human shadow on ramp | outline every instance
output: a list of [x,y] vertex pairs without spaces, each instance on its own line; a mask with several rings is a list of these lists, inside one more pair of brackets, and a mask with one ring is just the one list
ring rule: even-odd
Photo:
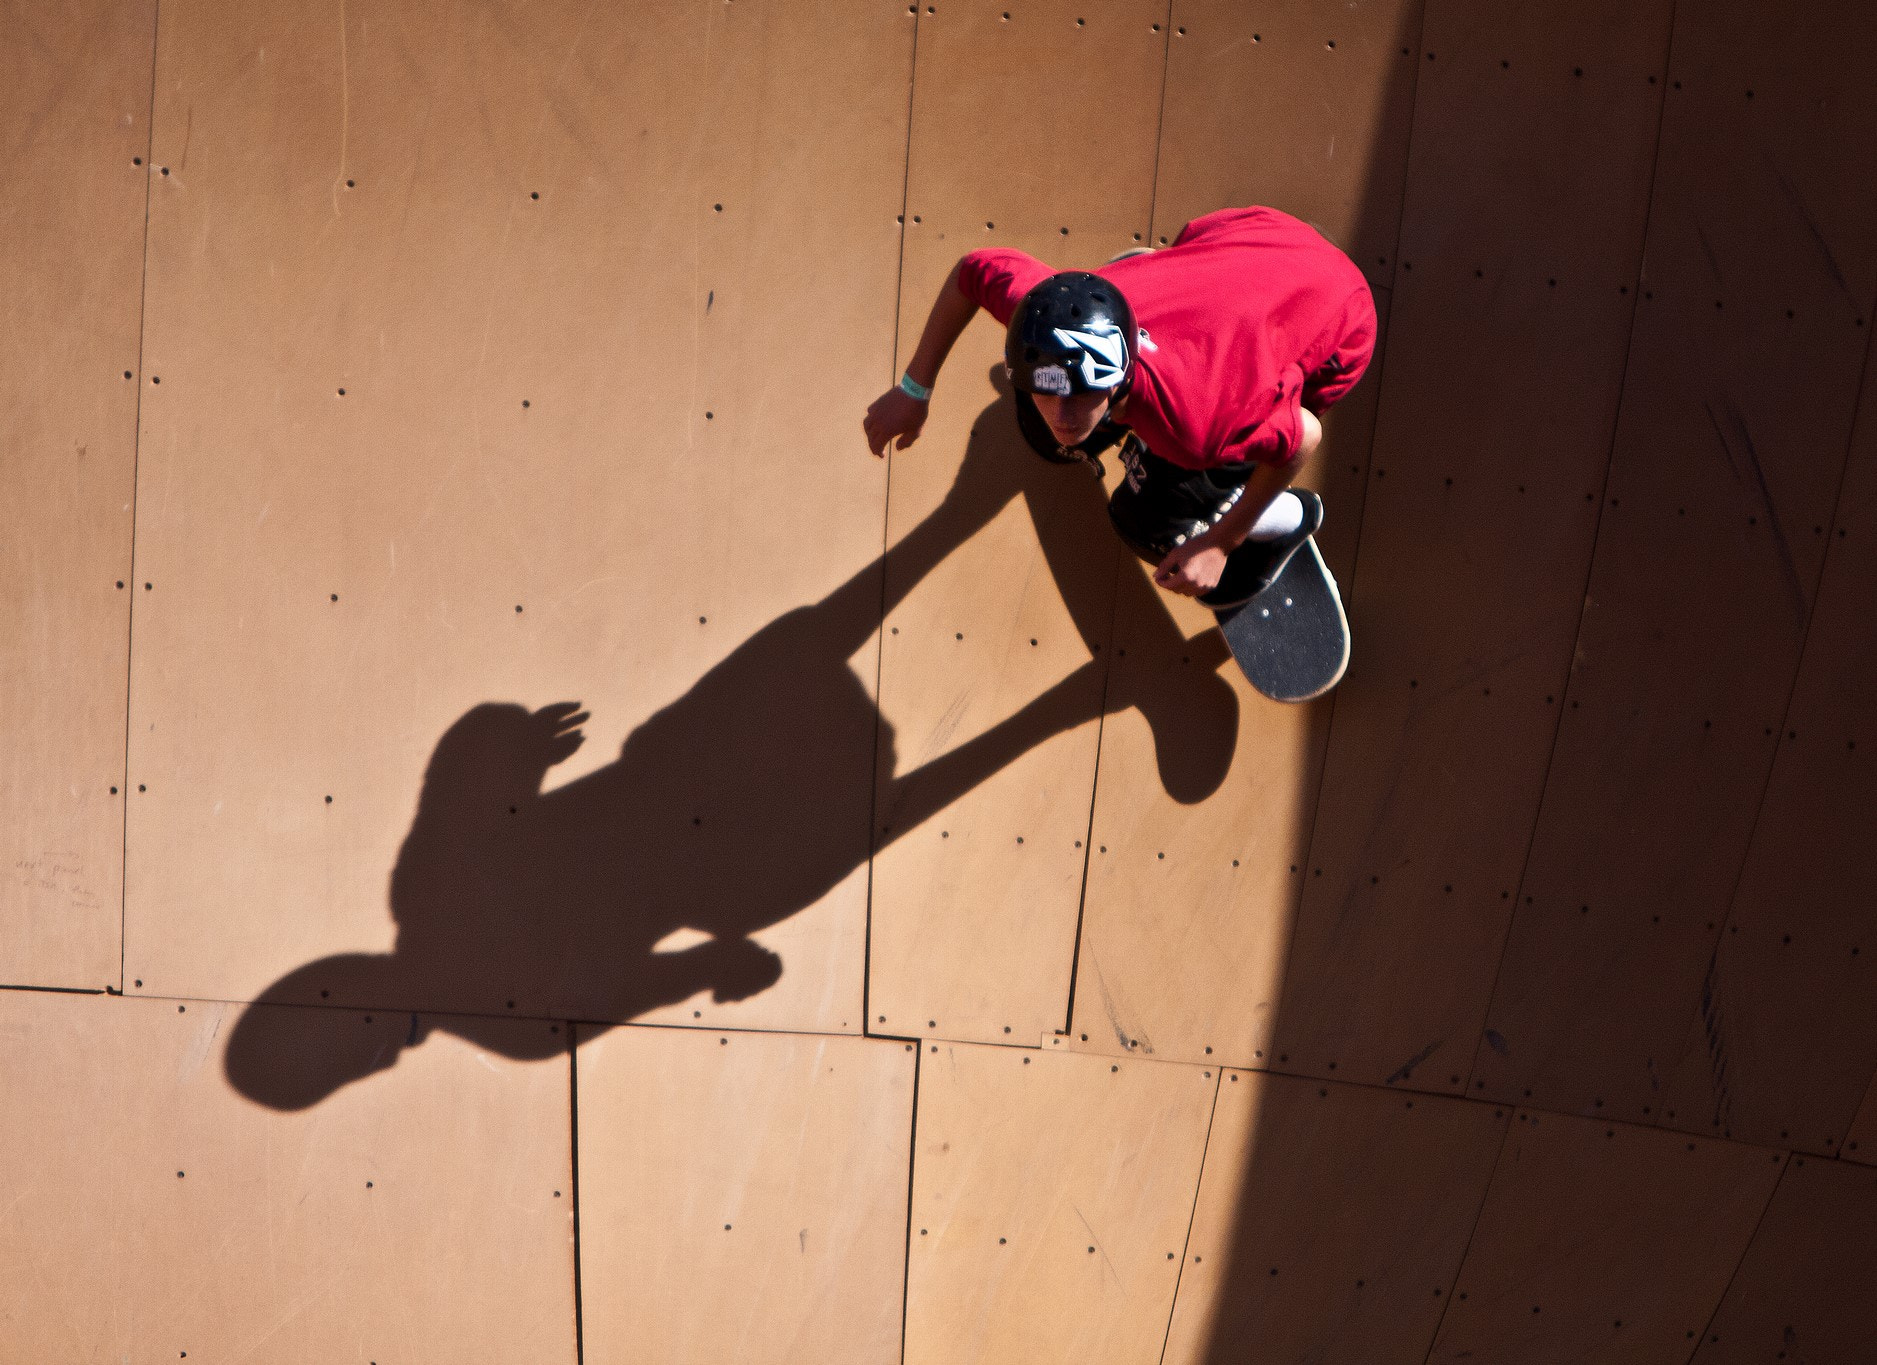
[[[567,1040],[559,1030],[516,1028],[514,1018],[623,1022],[710,990],[717,1001],[746,999],[779,980],[782,960],[749,937],[814,903],[886,846],[1038,744],[1101,713],[1139,706],[1153,727],[1162,786],[1181,802],[1202,801],[1226,776],[1236,737],[1238,698],[1214,669],[1229,658],[1215,630],[1189,641],[1107,530],[1102,487],[1084,467],[1045,464],[1020,443],[1007,392],[981,416],[949,495],[895,545],[824,598],[775,618],[629,735],[616,761],[547,792],[546,775],[580,747],[585,714],[574,701],[533,709],[507,702],[475,706],[437,742],[389,887],[398,938],[391,954],[342,953],[304,964],[266,988],[255,1003],[324,1004],[411,1012],[406,1047],[442,1028],[493,1052],[530,1059],[562,1054]],[[890,612],[932,569],[1018,497],[1025,499],[1047,565],[1089,653],[1088,661],[990,729],[906,773],[897,771],[894,731],[851,666]],[[297,1010],[248,1009],[233,1030],[224,1060],[230,1081],[246,1096],[278,1109],[300,1109],[397,1059],[378,1029],[348,1045]],[[1102,647],[1118,609],[1153,628],[1136,646],[1192,656],[1176,687],[1137,697],[1116,692]],[[678,930],[708,936],[674,952],[654,949]],[[1148,599],[1116,604],[1115,591]]]

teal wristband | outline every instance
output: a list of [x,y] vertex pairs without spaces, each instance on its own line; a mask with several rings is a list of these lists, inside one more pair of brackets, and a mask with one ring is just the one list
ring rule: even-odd
[[932,393],[932,389],[913,380],[909,372],[902,375],[898,385],[900,390],[916,400],[921,401],[929,401]]

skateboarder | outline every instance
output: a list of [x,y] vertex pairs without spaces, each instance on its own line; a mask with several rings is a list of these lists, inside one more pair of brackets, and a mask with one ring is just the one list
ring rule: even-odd
[[1318,417],[1359,380],[1372,354],[1377,326],[1370,290],[1358,267],[1311,226],[1272,208],[1223,209],[1189,222],[1169,248],[1128,252],[1096,272],[1056,272],[1024,252],[994,248],[970,252],[958,262],[935,303],[901,383],[870,405],[863,427],[875,456],[917,440],[942,363],[980,306],[1006,326],[1006,357],[1024,436],[1045,459],[1091,462],[1119,440],[1127,478],[1108,504],[1115,529],[1134,552],[1155,567],[1155,583],[1220,609],[1245,601],[1272,581],[1323,519],[1321,499],[1289,485],[1322,436]]

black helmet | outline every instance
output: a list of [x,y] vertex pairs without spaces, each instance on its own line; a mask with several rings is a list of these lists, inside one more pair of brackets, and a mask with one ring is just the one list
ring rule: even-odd
[[1106,392],[1117,398],[1126,391],[1138,353],[1138,332],[1131,308],[1119,289],[1106,279],[1088,272],[1070,271],[1049,276],[1026,294],[1013,313],[1007,330],[1005,363],[1015,388],[1028,392],[1067,396],[1073,393]]

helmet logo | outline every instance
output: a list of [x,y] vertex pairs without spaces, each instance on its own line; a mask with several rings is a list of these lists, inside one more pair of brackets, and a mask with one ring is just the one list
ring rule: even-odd
[[1071,382],[1067,371],[1064,367],[1056,365],[1045,365],[1034,368],[1031,377],[1032,391],[1059,396],[1069,396],[1072,392]]
[[1064,345],[1082,351],[1080,366],[1083,381],[1090,389],[1109,389],[1118,386],[1124,377],[1126,361],[1125,338],[1110,324],[1100,330],[1084,330],[1054,329],[1054,335]]

